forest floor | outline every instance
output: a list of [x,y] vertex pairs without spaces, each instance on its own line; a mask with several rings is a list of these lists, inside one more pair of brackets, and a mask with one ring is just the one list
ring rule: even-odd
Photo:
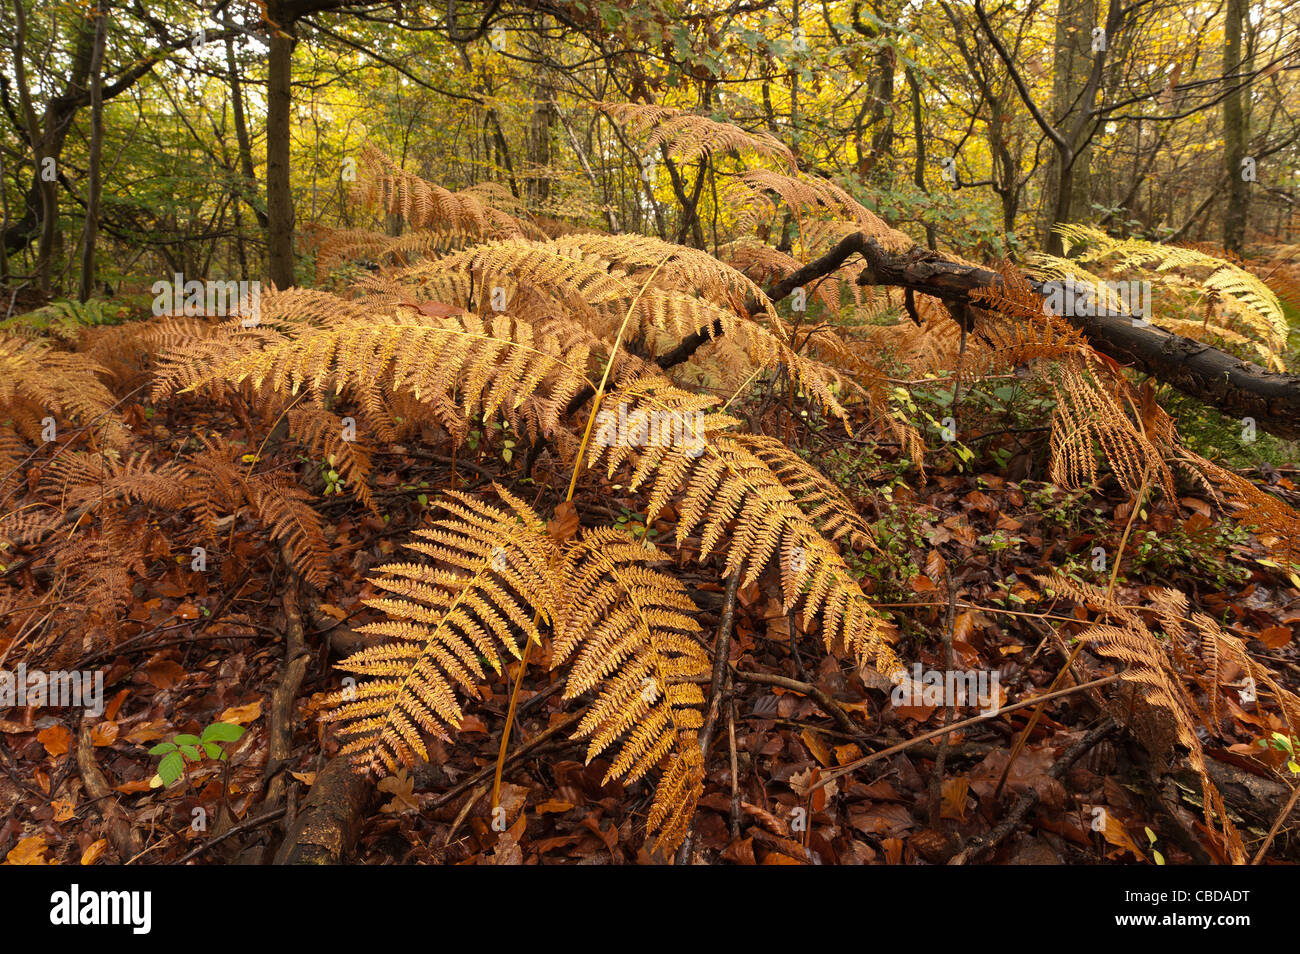
[[[105,667],[105,710],[99,718],[58,709],[12,709],[0,725],[0,858],[69,864],[101,858],[142,864],[268,861],[338,744],[315,717],[342,675],[332,664],[369,639],[354,630],[379,616],[365,605],[368,570],[400,555],[403,539],[432,519],[428,502],[446,488],[475,492],[495,477],[540,506],[553,506],[568,478],[543,453],[529,482],[520,482],[521,456],[488,434],[453,462],[436,444],[392,446],[376,459],[372,483],[383,519],[344,495],[315,497],[331,544],[330,584],[318,591],[301,580],[247,513],[227,519],[228,555],[202,574],[164,543],[134,582],[129,608],[108,647],[64,646],[64,664]],[[1036,706],[1006,711],[888,753],[818,789],[814,784],[843,765],[933,732],[946,723],[943,706],[891,703],[891,684],[827,654],[782,607],[776,579],[767,577],[737,593],[731,661],[734,673],[713,743],[693,841],[697,859],[738,863],[943,863],[972,838],[994,835],[983,861],[1002,863],[1181,863],[1212,853],[1194,784],[1159,787],[1160,766],[1124,732],[1087,734],[1107,721],[1106,705],[1097,689],[1074,690],[1047,704],[1000,792],[997,784]],[[1134,516],[1122,493],[1066,494],[1036,478],[1031,452],[1021,481],[938,465],[924,482],[875,451],[805,432],[799,436],[881,531],[877,564],[863,567],[866,589],[892,617],[899,655],[926,668],[997,671],[1004,707],[1048,690],[1072,647],[1073,608],[1057,608],[1035,575],[1054,567],[1088,576],[1093,545],[1129,539],[1116,592],[1124,603],[1141,603],[1145,587],[1178,586],[1237,635],[1293,689],[1300,680],[1300,589],[1266,564],[1254,538],[1210,519],[1210,504],[1190,491],[1176,503],[1156,501]],[[431,762],[371,789],[353,858],[363,863],[631,863],[660,861],[643,844],[649,785],[602,784],[607,765],[574,740],[557,678],[535,661],[525,677],[500,800],[508,826],[494,825],[490,785],[517,662],[485,684],[453,744],[431,741]],[[191,401],[123,406],[138,445],[166,458],[192,447],[192,435],[222,432],[233,445],[256,451],[266,434]],[[1282,725],[1230,691],[1214,759],[1275,788],[1285,756],[1257,744]],[[225,760],[200,758],[170,787],[159,786],[153,746],[219,721],[246,727]],[[592,472],[575,498],[582,523],[617,523],[653,539],[670,525],[642,527],[636,498]],[[719,567],[687,567],[705,632],[715,631],[725,598]],[[257,466],[297,472],[309,490],[320,490],[319,463],[271,446]],[[1060,688],[1108,676],[1114,668],[1084,651]],[[997,827],[1030,790],[1037,801],[1009,833]],[[1240,818],[1248,847],[1260,843],[1269,818]],[[1269,856],[1294,856],[1296,839],[1283,830]],[[1285,472],[1273,470],[1274,490],[1295,491]],[[301,644],[305,668],[286,664],[290,647]],[[945,664],[944,631],[952,633],[953,663]],[[954,722],[980,714],[974,706],[957,708]],[[1023,436],[996,440],[1015,450]]]

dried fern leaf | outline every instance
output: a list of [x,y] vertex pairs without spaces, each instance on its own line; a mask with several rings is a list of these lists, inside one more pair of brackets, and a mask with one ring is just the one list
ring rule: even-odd
[[700,646],[697,609],[677,579],[646,565],[664,557],[614,527],[588,531],[565,551],[561,580],[553,601],[557,608],[552,668],[573,659],[564,696],[570,700],[590,691],[597,693],[582,718],[575,736],[588,739],[587,761],[612,749],[614,754],[605,778],[635,781],[657,766],[664,767],[647,822],[648,833],[658,832],[655,849],[666,854],[676,848],[685,836],[703,787],[703,759],[698,738],[705,699],[700,684],[711,671],[707,652]]
[[405,547],[430,559],[432,563],[391,563],[379,567],[373,584],[387,595],[364,602],[384,612],[388,619],[363,626],[359,631],[387,637],[393,642],[354,653],[338,666],[369,680],[329,696],[329,720],[343,723],[339,734],[348,740],[341,750],[359,768],[383,773],[428,757],[421,731],[446,739],[449,731],[458,727],[464,715],[455,690],[469,691],[485,677],[483,663],[500,673],[502,651],[519,658],[517,631],[534,640],[540,636],[531,616],[535,610],[548,619],[552,616],[550,568],[558,556],[541,519],[523,502],[498,485],[495,492],[507,507],[506,511],[463,493],[449,492],[438,504],[452,515],[415,534],[418,539]]

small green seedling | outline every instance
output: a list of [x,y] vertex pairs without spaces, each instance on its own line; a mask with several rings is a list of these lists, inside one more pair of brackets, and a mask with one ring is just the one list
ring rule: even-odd
[[336,461],[334,455],[330,455],[322,465],[322,475],[326,484],[324,495],[342,494],[345,486],[345,481],[336,469]]
[[1295,741],[1290,737],[1280,732],[1273,732],[1271,738],[1267,740],[1261,739],[1257,741],[1260,746],[1272,748],[1286,753],[1288,757],[1287,767],[1293,775],[1300,775],[1300,757],[1297,753]]
[[168,787],[185,775],[187,763],[192,762],[197,763],[209,758],[226,761],[229,755],[222,749],[221,743],[235,742],[244,734],[244,728],[235,724],[216,722],[206,727],[200,736],[189,734],[178,734],[170,741],[162,742],[149,749],[149,755],[162,756],[157,773],[151,781],[151,787]]

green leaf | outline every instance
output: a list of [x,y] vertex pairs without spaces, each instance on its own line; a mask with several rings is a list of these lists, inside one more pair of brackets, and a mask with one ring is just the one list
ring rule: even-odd
[[223,759],[225,754],[218,744],[211,742],[202,743],[208,757],[215,759]]
[[184,760],[179,752],[172,752],[164,757],[158,766],[158,774],[165,786],[169,786],[179,779],[184,774]]
[[244,733],[245,729],[238,725],[218,722],[210,725],[203,732],[202,741],[231,742],[238,740]]
[[191,745],[196,744],[201,740],[197,736],[190,734],[180,734],[173,737],[173,741],[178,745]]
[[173,742],[161,742],[148,750],[150,755],[162,755],[176,751],[177,747]]
[[181,746],[181,751],[185,757],[193,761],[201,761],[203,757],[197,746],[187,744]]

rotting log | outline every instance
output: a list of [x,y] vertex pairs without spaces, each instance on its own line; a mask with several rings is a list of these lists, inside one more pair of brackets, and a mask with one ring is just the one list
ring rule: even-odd
[[353,771],[346,758],[333,758],[319,773],[275,857],[276,865],[334,865],[344,863],[354,849],[366,816],[366,808],[374,789],[372,782]]

